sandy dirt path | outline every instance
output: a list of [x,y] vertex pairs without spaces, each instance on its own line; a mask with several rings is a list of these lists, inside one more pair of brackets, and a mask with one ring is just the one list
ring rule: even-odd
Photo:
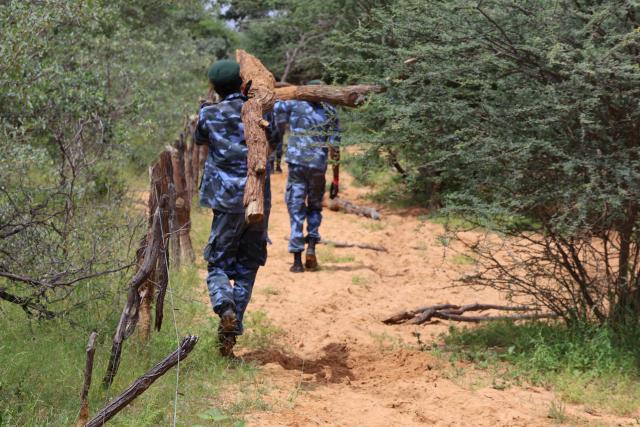
[[[269,410],[252,412],[246,416],[251,426],[534,426],[553,425],[548,410],[556,399],[552,392],[536,387],[496,387],[487,373],[464,365],[456,369],[427,352],[419,350],[414,332],[420,332],[423,343],[435,340],[449,327],[446,322],[420,326],[386,326],[380,320],[400,310],[435,303],[501,302],[498,295],[450,287],[453,280],[473,267],[460,261],[456,251],[442,244],[443,227],[425,220],[422,211],[392,211],[381,209],[383,220],[378,221],[325,210],[321,233],[325,239],[382,245],[389,249],[387,254],[368,250],[319,247],[321,271],[296,274],[288,272],[292,257],[287,251],[285,238],[289,233],[289,223],[283,196],[286,174],[272,177],[274,200],[270,225],[271,244],[267,265],[260,270],[249,311],[262,311],[273,324],[283,331],[270,349],[257,351],[239,347],[238,354],[262,366],[258,381]],[[567,406],[567,413],[589,425],[629,425],[633,420],[588,415],[584,408]],[[367,190],[350,185],[349,177],[343,177],[342,197],[372,205],[361,199]]]

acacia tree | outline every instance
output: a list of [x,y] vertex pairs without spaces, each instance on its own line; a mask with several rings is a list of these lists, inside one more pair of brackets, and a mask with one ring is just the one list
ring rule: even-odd
[[357,80],[376,80],[389,86],[387,93],[358,114],[360,137],[378,152],[394,153],[393,160],[401,163],[409,190],[421,192],[436,190],[447,211],[463,215],[508,237],[499,242],[494,238],[470,243],[481,261],[478,273],[464,280],[470,284],[498,287],[512,296],[527,295],[570,321],[637,322],[640,305],[640,251],[638,206],[640,182],[640,4],[627,0],[605,1],[513,1],[509,0],[443,1],[398,0],[373,10],[362,27],[333,37],[333,73]]

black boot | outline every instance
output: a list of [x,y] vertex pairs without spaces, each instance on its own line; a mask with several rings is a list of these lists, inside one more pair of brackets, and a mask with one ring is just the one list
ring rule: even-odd
[[292,266],[290,269],[291,272],[296,273],[301,273],[305,271],[303,266],[302,263],[302,252],[295,252],[293,253],[294,257],[294,261]]
[[315,249],[316,241],[311,239],[308,244],[305,261],[305,268],[311,271],[317,270],[318,266]]
[[281,163],[281,159],[277,158],[279,159],[276,160],[275,173],[282,173]]

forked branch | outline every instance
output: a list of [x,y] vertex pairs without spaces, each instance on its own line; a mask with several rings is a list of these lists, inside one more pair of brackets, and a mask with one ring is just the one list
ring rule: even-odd
[[85,427],[95,427],[102,426],[124,408],[145,391],[159,378],[180,361],[184,359],[194,348],[198,340],[197,336],[189,335],[182,339],[179,348],[175,350],[164,359],[153,367],[143,375],[134,381],[134,383],[118,396],[113,399],[90,420]]

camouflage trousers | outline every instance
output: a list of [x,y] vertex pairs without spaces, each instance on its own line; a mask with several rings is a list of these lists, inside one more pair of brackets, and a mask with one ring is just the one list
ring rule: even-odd
[[[288,163],[288,177],[285,195],[285,201],[287,205],[290,221],[290,238],[288,248],[289,252],[300,252],[304,250],[305,241],[313,240],[320,241],[319,229],[322,219],[322,201],[325,190],[325,170],[315,169],[300,165]],[[303,231],[305,218],[307,222],[307,234],[306,240]]]
[[265,264],[267,257],[267,228],[269,212],[265,212],[265,221],[260,224],[249,224],[245,223],[244,213],[229,213],[214,210],[214,215],[209,240],[204,252],[204,257],[208,264],[208,273],[206,281],[213,310],[219,315],[228,307],[235,308],[238,325],[236,334],[240,336],[243,332],[243,317],[250,300],[257,273],[259,267]]

